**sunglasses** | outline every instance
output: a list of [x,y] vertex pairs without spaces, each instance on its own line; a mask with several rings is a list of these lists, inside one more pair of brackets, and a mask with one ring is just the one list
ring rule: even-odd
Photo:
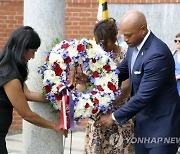
[[180,43],[180,40],[174,40],[175,43]]

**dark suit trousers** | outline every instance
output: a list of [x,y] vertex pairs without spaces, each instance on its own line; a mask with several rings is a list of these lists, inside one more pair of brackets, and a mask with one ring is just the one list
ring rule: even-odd
[[143,144],[135,144],[135,153],[138,154],[176,154],[178,150],[178,148],[177,144],[173,144],[165,146],[158,147],[154,148],[145,148]]

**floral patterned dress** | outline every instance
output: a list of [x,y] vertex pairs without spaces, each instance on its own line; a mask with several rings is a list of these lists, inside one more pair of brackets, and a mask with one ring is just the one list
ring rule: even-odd
[[[131,118],[125,125],[120,126],[116,123],[115,123],[111,126],[108,128],[99,127],[95,127],[93,126],[94,122],[93,120],[89,119],[86,130],[85,145],[85,149],[84,154],[133,154],[135,153],[134,149],[134,145],[130,142],[134,134],[133,133],[133,122]],[[123,52],[119,52],[119,54],[115,54],[114,59],[118,64],[123,58],[124,56],[124,54]],[[122,106],[129,98],[128,96],[119,106]]]

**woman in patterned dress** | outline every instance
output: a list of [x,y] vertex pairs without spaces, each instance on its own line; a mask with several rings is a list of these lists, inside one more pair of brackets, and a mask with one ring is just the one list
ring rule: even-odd
[[[99,127],[94,127],[94,121],[92,120],[88,120],[88,122],[86,130],[86,138],[85,149],[84,153],[87,154],[134,154],[134,145],[130,142],[132,137],[133,137],[133,123],[130,119],[127,123],[120,127],[119,125],[115,123],[111,127],[107,128]],[[114,59],[117,64],[123,59],[124,55],[124,50],[120,47],[116,45],[117,39],[117,35],[118,31],[117,29],[116,22],[113,18],[109,18],[101,21],[95,25],[94,29],[94,33],[95,39],[98,44],[102,45],[105,51],[109,52],[113,51],[114,55],[113,59]],[[129,80],[127,80],[122,83],[121,90],[122,90],[122,94],[119,98],[118,97],[114,103],[115,108],[117,108],[125,103],[126,101],[129,97],[130,91]]]

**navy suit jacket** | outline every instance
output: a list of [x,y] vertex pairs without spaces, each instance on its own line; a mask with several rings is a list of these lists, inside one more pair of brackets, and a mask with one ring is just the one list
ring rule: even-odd
[[[138,56],[136,60],[131,75],[131,68],[130,70],[132,54],[134,48],[129,47],[125,58],[122,62],[118,67],[120,71],[119,78],[120,82],[130,77],[131,90],[132,90],[131,94],[132,96],[128,102],[123,106],[113,113],[120,126],[135,116],[135,137],[148,137],[152,138],[159,137],[180,137],[180,98],[177,91],[175,76],[175,66],[172,54],[166,44],[159,39],[151,32],[150,35],[139,52]],[[164,145],[164,141],[159,143],[149,144],[144,144],[148,147],[154,147]]]

